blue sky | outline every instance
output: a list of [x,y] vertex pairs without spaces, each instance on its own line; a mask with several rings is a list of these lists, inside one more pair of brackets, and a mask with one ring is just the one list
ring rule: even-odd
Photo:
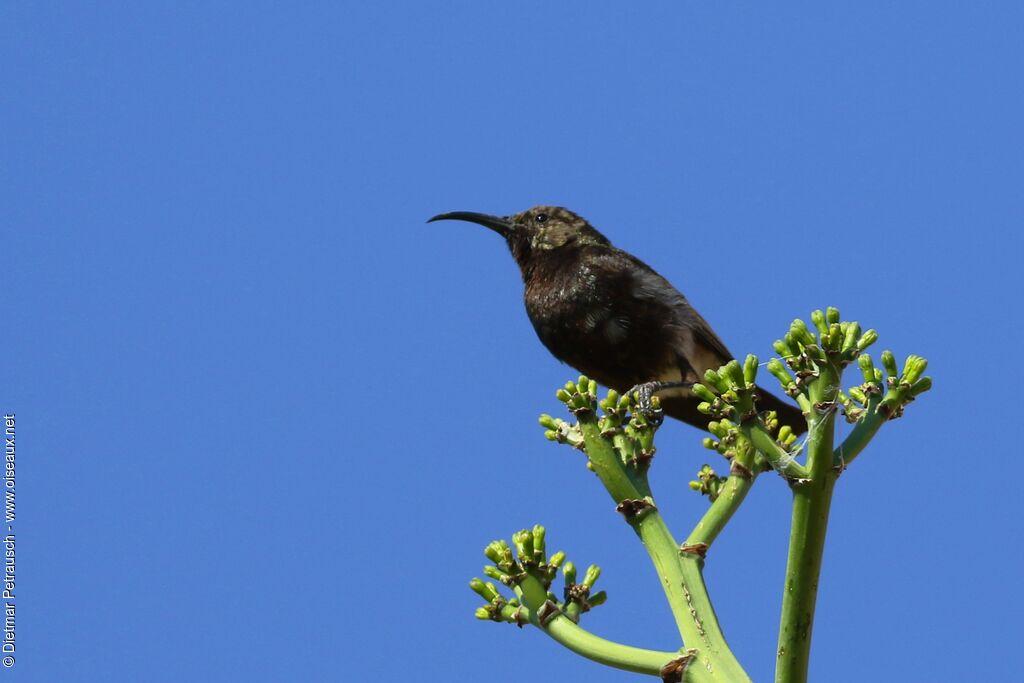
[[[887,428],[840,481],[827,548],[811,664],[813,680],[1009,680],[1019,634],[1022,518],[1014,486],[1021,341],[1022,101],[1019,3],[652,3],[648,4],[540,3],[112,3],[9,4],[3,9],[0,168],[2,320],[0,409],[18,414],[18,645],[14,678],[27,681],[521,680],[525,668],[545,680],[618,681],[631,677],[578,659],[536,631],[477,622],[467,580],[480,573],[485,543],[539,521],[578,564],[601,563],[610,600],[583,622],[599,635],[653,648],[677,648],[672,621],[646,556],[574,453],[545,443],[535,417],[559,409],[552,391],[575,373],[541,348],[523,312],[519,275],[500,240],[477,225],[423,222],[442,210],[511,213],[542,202],[569,206],[670,279],[707,317],[734,352],[767,355],[792,318],[829,304],[882,333],[880,348],[929,357],[936,388]],[[726,635],[756,681],[771,678],[789,519],[786,487],[763,480],[713,550],[705,573]],[[674,423],[661,430],[653,484],[671,527],[683,536],[706,506],[685,484],[709,457],[696,430]]]

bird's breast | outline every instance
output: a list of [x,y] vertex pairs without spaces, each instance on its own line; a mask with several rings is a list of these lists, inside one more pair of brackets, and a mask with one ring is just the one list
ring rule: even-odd
[[577,341],[600,333],[604,330],[611,315],[610,307],[601,295],[593,276],[584,267],[567,273],[563,272],[534,277],[525,284],[525,303],[528,315],[545,345],[550,341],[556,342],[562,337],[568,335]]
[[526,281],[524,298],[528,315],[542,343],[559,359],[607,386],[622,390],[639,383],[654,380],[670,381],[680,379],[681,370],[678,358],[686,355],[689,338],[681,339],[682,331],[674,325],[670,309],[655,299],[637,298],[629,271],[591,268],[582,261],[569,267],[536,271]]

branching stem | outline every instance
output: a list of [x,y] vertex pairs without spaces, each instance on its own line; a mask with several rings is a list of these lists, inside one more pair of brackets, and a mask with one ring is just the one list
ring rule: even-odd
[[601,638],[582,628],[562,614],[553,614],[543,624],[539,617],[548,599],[544,585],[535,577],[527,575],[516,589],[517,595],[528,609],[525,614],[532,623],[565,647],[591,660],[620,669],[657,676],[665,664],[679,656],[680,652],[663,652],[628,646]]
[[[697,660],[686,671],[702,670],[711,676],[710,680],[740,683],[750,680],[727,644],[710,601],[702,574],[701,562],[690,554],[681,555],[676,541],[651,500],[651,506],[626,519],[642,541],[656,569],[683,641],[688,646],[697,649]],[[625,466],[613,448],[601,438],[599,429],[594,419],[580,419],[580,425],[586,444],[588,456],[596,472],[617,504],[634,499],[642,490],[647,490],[646,477],[639,488],[626,473]]]
[[792,524],[785,581],[777,658],[776,683],[805,683],[807,678],[814,614],[832,494],[838,474],[833,459],[834,419],[839,373],[829,362],[820,367],[820,375],[812,385],[811,394],[813,409],[809,423],[809,434],[807,443],[809,479],[793,484]]
[[759,473],[759,468],[745,462],[754,458],[744,458],[738,462],[739,467],[735,466],[718,496],[684,542],[683,548],[691,548],[702,558],[742,503]]

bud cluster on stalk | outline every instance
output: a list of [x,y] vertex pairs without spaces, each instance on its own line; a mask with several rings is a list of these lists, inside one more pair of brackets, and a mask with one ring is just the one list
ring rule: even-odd
[[[539,524],[530,529],[524,529],[513,534],[511,545],[503,539],[492,541],[484,550],[484,554],[493,564],[484,567],[484,575],[506,586],[516,587],[529,576],[542,584],[550,602],[573,621],[578,621],[580,614],[604,602],[608,596],[602,591],[591,595],[591,590],[600,574],[600,568],[596,565],[589,566],[581,582],[577,582],[577,570],[574,564],[566,561],[566,554],[562,551],[546,556],[546,529]],[[495,583],[474,577],[469,586],[487,603],[475,611],[478,619],[515,623],[520,626],[527,622],[526,610],[517,598],[506,598]],[[561,568],[564,584],[561,600],[550,589]]]
[[[653,439],[660,422],[656,417],[650,418],[641,411],[634,409],[634,397],[621,395],[614,390],[609,390],[605,397],[598,400],[596,382],[582,375],[576,382],[569,382],[556,392],[556,397],[577,417],[577,422],[571,424],[565,420],[546,414],[541,415],[539,421],[545,432],[545,438],[560,443],[565,443],[586,452],[586,447],[580,426],[581,422],[595,420],[601,437],[613,446],[623,463],[642,471],[646,470],[655,452]],[[658,397],[652,397],[652,407],[656,416],[661,411]]]
[[[919,356],[909,355],[900,373],[892,351],[883,351],[881,359],[885,372],[875,367],[871,356],[864,351],[877,341],[879,336],[874,329],[862,330],[858,322],[841,321],[838,308],[830,307],[824,311],[816,310],[811,313],[812,331],[801,318],[794,320],[786,334],[772,345],[782,358],[773,358],[766,363],[767,370],[779,383],[783,391],[791,397],[810,399],[810,388],[826,368],[832,371],[829,376],[839,376],[847,365],[857,362],[865,382],[846,391],[839,391],[836,398],[847,420],[854,423],[877,411],[884,418],[891,419],[901,416],[906,405],[921,393],[931,388],[931,378],[922,376],[928,362]],[[733,360],[717,370],[705,372],[705,383],[694,386],[693,391],[703,401],[697,408],[712,417],[741,422],[758,416],[770,431],[774,431],[770,415],[757,415],[755,386],[758,358],[749,354],[742,365]],[[784,425],[779,431],[777,440],[784,449],[791,450],[797,437]]]
[[716,474],[714,470],[708,464],[704,464],[697,474],[697,480],[689,481],[689,487],[702,495],[706,495],[713,503],[718,497],[728,478]]

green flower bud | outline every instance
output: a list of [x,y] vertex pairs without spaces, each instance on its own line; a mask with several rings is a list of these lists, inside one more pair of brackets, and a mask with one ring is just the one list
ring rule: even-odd
[[859,387],[851,387],[848,392],[850,397],[859,404],[863,406],[867,404],[868,399],[866,395],[863,390]]
[[709,437],[704,437],[702,441],[702,445],[706,448],[712,450],[717,450],[720,443]]
[[874,381],[874,368],[873,361],[870,355],[865,353],[860,355],[858,359],[858,365],[862,372],[865,383],[870,383]]
[[609,389],[607,396],[607,400],[610,405],[614,407],[618,405],[620,398],[619,394],[613,389]]
[[884,350],[881,355],[881,359],[886,372],[889,377],[893,379],[897,379],[897,367],[894,354],[889,350]]
[[551,566],[556,568],[560,567],[565,560],[567,554],[563,551],[558,551],[549,558],[548,563]]
[[499,539],[491,542],[484,550],[485,556],[497,565],[505,558],[506,551],[509,549],[507,543],[503,540]]
[[725,377],[731,385],[741,389],[745,387],[743,371],[738,361],[732,360],[720,369],[720,375]]
[[725,391],[728,387],[727,383],[723,377],[719,375],[719,373],[712,369],[707,369],[704,375],[705,384],[720,392]]
[[931,389],[932,387],[932,381],[931,377],[926,376],[915,382],[910,388],[909,392],[912,397],[915,397],[920,394]]
[[577,569],[573,562],[569,561],[563,565],[562,569],[565,580],[567,586],[575,585],[577,576]]
[[485,607],[478,607],[474,613],[475,617],[480,620],[491,620],[491,612]]
[[814,310],[811,314],[811,318],[812,322],[816,327],[822,337],[827,334],[828,330],[825,315],[821,310]]
[[839,322],[841,317],[838,309],[834,307],[828,307],[826,311],[826,318],[827,322],[831,325]]
[[873,344],[878,340],[879,336],[876,330],[872,329],[869,329],[861,336],[857,343],[857,347],[861,352]]
[[601,574],[601,570],[599,566],[595,565],[590,565],[585,574],[582,584],[590,588],[592,587]]
[[859,323],[855,322],[848,323],[844,331],[844,336],[842,346],[843,353],[853,353],[857,345],[857,340],[860,336],[861,329]]
[[700,413],[705,414],[711,414],[712,410],[711,403],[705,401],[698,404],[697,409]]
[[809,344],[815,343],[815,338],[808,330],[803,320],[798,318],[793,321],[790,328],[789,335],[793,340],[805,346]]
[[565,389],[560,389],[556,391],[556,398],[560,401],[564,403],[569,403],[572,397],[569,391]]
[[546,531],[543,526],[538,524],[533,527],[533,538],[534,554],[539,556],[539,561],[543,561],[546,557],[546,546],[545,539]]
[[841,327],[837,322],[830,325],[827,337],[822,339],[822,346],[831,351],[838,351],[841,347],[843,337]]
[[519,557],[520,561],[530,561],[533,557],[533,535],[530,530],[524,529],[513,534],[512,539]]
[[782,362],[779,359],[773,358],[768,361],[767,368],[770,374],[772,374],[780,383],[784,387],[786,387],[793,382],[793,377]]
[[483,567],[483,572],[487,577],[498,581],[504,583],[508,577],[508,574],[500,571],[497,567],[490,565]]
[[605,603],[607,599],[607,595],[606,591],[600,591],[590,595],[587,599],[587,604],[592,608],[600,605]]
[[779,430],[778,437],[778,441],[781,443],[786,441],[788,437],[792,435],[792,428],[788,425],[783,425]]
[[542,414],[539,419],[540,425],[548,429],[553,430],[557,430],[559,427],[558,422],[551,416],[547,414]]
[[693,394],[699,398],[710,403],[714,401],[717,398],[713,392],[704,385],[699,383],[693,385],[692,390]]
[[743,367],[743,380],[747,386],[753,386],[755,383],[758,370],[758,359],[754,354],[749,354],[746,358]]
[[921,376],[927,367],[928,361],[922,357],[914,355],[909,355],[906,360],[901,381],[911,384],[915,383]]
[[773,344],[773,348],[781,357],[787,358],[796,355],[788,344],[782,340],[776,340]]
[[692,490],[699,491],[703,488],[703,484],[699,481],[690,481],[688,484]]
[[492,597],[488,591],[485,582],[478,578],[472,578],[469,585],[471,589],[486,601],[490,601]]

